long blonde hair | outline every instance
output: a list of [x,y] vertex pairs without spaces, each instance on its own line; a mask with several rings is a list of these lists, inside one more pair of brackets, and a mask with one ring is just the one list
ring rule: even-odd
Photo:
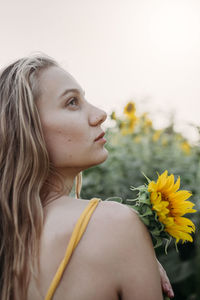
[[[43,55],[34,55],[16,61],[1,71],[0,76],[0,300],[11,300],[15,299],[15,290],[18,289],[19,299],[24,300],[27,298],[27,291],[31,273],[35,276],[34,272],[35,258],[37,258],[37,265],[39,270],[39,246],[41,234],[43,226],[43,208],[45,204],[41,194],[42,188],[48,180],[49,172],[56,172],[51,165],[43,136],[41,124],[35,101],[39,96],[40,92],[38,76],[41,71],[49,67],[58,65],[54,60],[47,56]],[[79,197],[82,183],[81,172],[76,179],[76,196]]]

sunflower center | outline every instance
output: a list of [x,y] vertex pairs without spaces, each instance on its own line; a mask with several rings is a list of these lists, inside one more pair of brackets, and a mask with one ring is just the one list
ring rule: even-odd
[[127,107],[127,112],[131,112],[134,111],[134,105],[131,103],[129,103]]

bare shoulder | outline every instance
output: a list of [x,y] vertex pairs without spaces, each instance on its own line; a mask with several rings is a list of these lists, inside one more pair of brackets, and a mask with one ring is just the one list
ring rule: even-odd
[[120,265],[119,261],[123,259],[123,253],[132,248],[133,255],[138,246],[143,244],[145,247],[147,243],[151,248],[151,240],[146,228],[140,220],[137,213],[131,208],[126,205],[117,202],[111,201],[102,201],[100,205],[98,210],[96,211],[92,226],[94,231],[100,239],[98,239],[98,248],[102,250],[106,257],[102,258],[108,260],[110,264],[116,265],[116,261],[118,268]]
[[136,212],[128,206],[115,202],[105,201],[103,207],[104,215],[104,219],[107,219],[107,223],[108,229],[106,233],[109,237],[110,242],[109,245],[112,249],[112,254],[109,258],[111,263],[111,268],[113,269],[117,288],[124,300],[138,299],[139,300],[147,299],[152,300],[157,300],[162,299],[162,296],[160,280],[155,254],[150,236],[144,224],[140,220]]
[[113,201],[106,201],[106,200],[101,202],[102,204],[102,208],[106,214],[110,214],[111,216],[116,217],[116,218],[121,217],[133,212],[134,215],[136,213],[133,210],[129,209],[129,207],[123,204]]
[[119,203],[112,201],[104,201],[102,210],[103,214],[102,218],[107,224],[109,231],[110,237],[114,237],[113,242],[118,246],[117,248],[116,255],[120,254],[124,251],[128,249],[132,251],[132,254],[136,253],[139,248],[139,253],[143,252],[142,251],[142,247],[146,248],[148,245],[150,253],[153,257],[154,253],[154,250],[152,246],[152,242],[148,231],[146,227],[142,222],[139,217],[136,211],[130,207],[124,204]]
[[126,205],[113,201],[103,201],[102,206],[102,212],[104,217],[103,217],[106,221],[111,223],[113,229],[113,225],[116,226],[119,224],[122,231],[128,228],[129,224],[131,226],[137,226],[141,228],[141,230],[146,230],[144,226],[140,220],[136,211],[135,211],[130,207]]

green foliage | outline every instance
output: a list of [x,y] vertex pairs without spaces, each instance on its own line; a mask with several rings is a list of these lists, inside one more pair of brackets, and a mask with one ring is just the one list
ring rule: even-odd
[[[109,152],[109,158],[102,164],[89,169],[83,172],[83,186],[81,196],[84,199],[89,199],[93,197],[97,197],[103,200],[107,199],[112,201],[112,197],[117,197],[119,202],[124,203],[125,199],[133,199],[134,195],[130,187],[132,186],[137,187],[146,183],[143,173],[153,180],[156,180],[156,171],[160,174],[166,169],[176,177],[180,176],[181,180],[181,189],[192,191],[193,196],[189,199],[197,204],[194,208],[198,209],[200,205],[199,197],[200,193],[200,147],[197,145],[192,145],[180,134],[175,131],[173,122],[168,128],[164,128],[161,132],[156,131],[150,123],[147,126],[147,119],[143,116],[138,121],[131,133],[124,135],[121,131],[123,119],[116,118],[116,126],[107,130],[106,135],[107,143],[105,146]],[[187,243],[183,245],[178,245],[178,254],[173,247],[169,247],[167,257],[164,253],[164,249],[161,246],[156,252],[168,274],[172,284],[176,289],[177,295],[181,294],[181,298],[176,296],[175,299],[190,299],[190,295],[194,295],[192,299],[200,299],[200,291],[194,292],[194,285],[197,290],[197,282],[200,282],[200,237],[197,242],[197,233],[199,235],[200,221],[200,215],[197,213],[190,216],[186,216],[191,218],[197,229],[194,238],[194,242],[191,248],[191,243]],[[181,290],[182,288],[186,293],[183,298]],[[193,285],[189,284],[191,277],[193,281]]]

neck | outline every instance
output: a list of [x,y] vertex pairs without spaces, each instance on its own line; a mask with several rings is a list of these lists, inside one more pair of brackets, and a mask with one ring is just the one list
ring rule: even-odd
[[67,169],[69,170],[63,169],[56,169],[56,173],[49,175],[49,176],[45,184],[42,189],[41,195],[44,205],[45,206],[59,197],[64,196],[69,196],[71,192],[77,176],[81,171],[82,170]]

